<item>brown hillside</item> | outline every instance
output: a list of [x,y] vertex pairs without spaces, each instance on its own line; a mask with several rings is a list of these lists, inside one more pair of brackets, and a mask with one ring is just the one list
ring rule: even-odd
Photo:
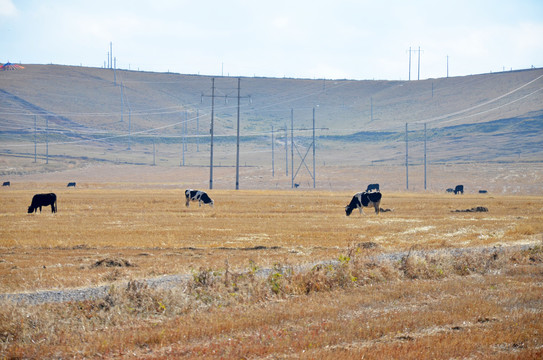
[[[372,173],[380,174],[383,166],[397,167],[395,174],[376,181],[393,183],[398,190],[405,186],[405,126],[408,122],[409,164],[422,167],[424,160],[424,122],[427,126],[427,165],[434,168],[432,182],[437,190],[450,179],[435,178],[439,167],[483,168],[491,164],[506,164],[521,169],[538,168],[543,158],[543,68],[520,71],[418,81],[373,81],[248,78],[241,78],[240,120],[241,146],[240,162],[246,174],[253,166],[260,170],[251,186],[278,187],[291,185],[285,170],[285,153],[290,155],[291,113],[295,130],[294,170],[288,159],[289,173],[300,167],[296,180],[312,187],[309,173],[312,169],[311,130],[314,108],[316,124],[316,165],[321,175],[329,175],[327,180],[317,177],[320,186],[334,187],[338,173],[347,186],[366,172],[365,166],[374,166]],[[184,166],[209,166],[209,154],[212,81],[208,76],[187,75],[51,65],[26,65],[24,70],[0,72],[0,173],[3,177],[77,169],[99,163],[106,167],[117,164],[154,165],[170,168]],[[238,78],[215,77],[214,105],[215,166],[231,166],[235,165]],[[274,170],[286,179],[269,178],[272,168],[271,131],[274,126]],[[285,149],[285,125],[288,129],[289,149]],[[123,174],[107,171],[113,181]],[[467,173],[460,173],[458,181],[466,182]],[[361,170],[350,171],[353,165]],[[498,186],[501,192],[506,181]],[[305,164],[300,163],[306,153]],[[206,178],[197,180],[206,184]]]

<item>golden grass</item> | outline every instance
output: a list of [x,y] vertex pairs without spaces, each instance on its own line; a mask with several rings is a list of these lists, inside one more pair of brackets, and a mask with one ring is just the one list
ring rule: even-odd
[[[0,230],[0,271],[5,279],[0,285],[0,291],[7,292],[64,287],[84,286],[117,280],[186,272],[202,267],[223,268],[226,258],[234,269],[246,267],[250,259],[265,268],[277,263],[311,263],[317,260],[335,258],[352,243],[375,242],[383,252],[406,250],[414,246],[425,249],[511,244],[537,238],[543,231],[542,197],[500,197],[405,194],[385,194],[382,207],[395,210],[377,216],[367,208],[362,216],[356,212],[346,218],[343,208],[353,194],[342,192],[239,191],[213,190],[211,194],[216,203],[215,208],[184,205],[183,190],[171,189],[65,189],[57,191],[59,212],[53,215],[47,207],[41,214],[27,215],[26,211],[33,193],[29,189],[3,192],[2,226]],[[104,258],[121,258],[137,266],[115,269],[92,266]],[[490,209],[489,213],[451,213],[452,210],[471,208],[484,205]]]
[[[2,192],[0,240],[0,293],[107,284],[113,284],[106,299],[58,304],[28,305],[5,302],[0,313],[0,357],[15,358],[101,357],[174,358],[363,358],[540,358],[543,354],[542,288],[543,244],[543,197],[415,194],[385,194],[381,207],[395,210],[377,215],[367,209],[362,217],[356,212],[346,218],[343,208],[353,194],[317,191],[210,191],[216,207],[184,206],[182,189],[126,189],[115,187],[104,189],[65,189],[57,192],[59,213],[25,214],[33,192],[27,189]],[[168,290],[148,288],[140,279],[178,272],[192,274],[190,282]],[[497,247],[494,251],[456,255],[444,250],[469,247]],[[412,250],[400,260],[375,261],[374,255]],[[336,264],[313,266],[301,271],[294,265],[313,264],[320,260],[336,260]],[[452,210],[486,206],[489,213],[457,213]],[[261,278],[254,272],[260,268],[272,268],[270,274]],[[132,266],[106,267],[101,259]],[[532,244],[525,249],[502,250],[516,244]]]

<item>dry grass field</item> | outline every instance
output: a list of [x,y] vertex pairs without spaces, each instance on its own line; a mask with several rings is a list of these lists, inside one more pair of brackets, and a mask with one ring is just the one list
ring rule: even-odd
[[[40,184],[41,189],[58,189],[58,214],[45,207],[40,215],[25,213],[35,190],[35,184],[29,183],[2,190],[0,241],[0,294],[109,285],[109,294],[103,299],[34,305],[3,301],[0,313],[0,358],[208,358],[257,359],[261,358],[408,359],[436,358],[447,359],[540,359],[543,354],[543,197],[514,195],[385,193],[380,207],[393,210],[376,215],[371,209],[346,217],[343,209],[353,194],[345,191],[211,190],[216,207],[184,206],[183,189],[121,184],[90,184],[74,189],[58,183]],[[150,288],[143,280],[173,274],[190,274],[189,280],[170,288]],[[479,206],[487,207],[489,212],[455,212]],[[259,269],[270,269],[262,276]]]

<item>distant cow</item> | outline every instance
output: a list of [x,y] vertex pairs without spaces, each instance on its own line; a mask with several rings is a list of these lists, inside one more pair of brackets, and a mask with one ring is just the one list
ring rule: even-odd
[[76,182],[69,182],[67,185],[67,187],[76,187]]
[[362,208],[365,207],[374,206],[376,214],[379,214],[380,210],[380,202],[383,195],[379,192],[359,192],[354,195],[351,201],[345,208],[346,216],[350,215],[354,209],[358,208],[361,215],[363,213]]
[[453,193],[454,191],[455,190],[451,188],[447,188],[446,191],[448,193]]
[[489,192],[486,190],[479,190],[480,195],[481,194],[485,194]]
[[464,192],[464,186],[462,185],[457,185],[454,190],[455,195],[459,193],[463,194]]
[[198,201],[200,207],[202,203],[205,204],[209,204],[212,208],[214,204],[214,201],[210,198],[206,192],[197,190],[189,189],[188,188],[185,192],[186,200],[186,206],[189,207],[190,200],[191,201]]
[[379,184],[369,184],[367,187],[366,192],[377,191],[381,190],[379,188]]
[[46,194],[37,194],[33,196],[31,204],[28,209],[28,213],[37,212],[38,207],[41,214],[42,206],[51,206],[52,213],[57,213],[57,199],[56,194],[52,193]]
[[2,183],[4,184],[1,186],[10,186],[10,181],[6,181]]

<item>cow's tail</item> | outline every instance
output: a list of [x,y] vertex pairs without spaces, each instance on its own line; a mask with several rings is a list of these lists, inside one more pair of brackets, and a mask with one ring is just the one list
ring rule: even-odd
[[57,212],[57,198],[56,194],[52,193],[52,197],[53,201],[51,205],[52,209],[52,212],[55,213]]

